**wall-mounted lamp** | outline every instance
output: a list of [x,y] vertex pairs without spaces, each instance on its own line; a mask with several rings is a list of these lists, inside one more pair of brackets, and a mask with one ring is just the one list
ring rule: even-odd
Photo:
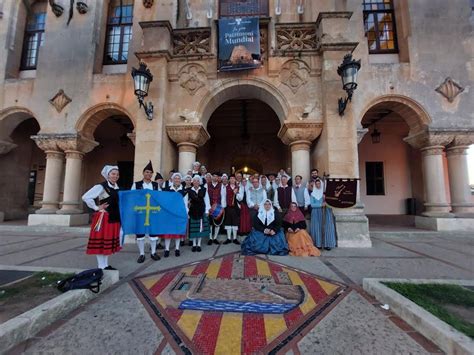
[[148,94],[149,86],[153,79],[153,76],[147,66],[144,62],[139,62],[139,69],[133,68],[131,74],[134,81],[134,92],[138,99],[140,107],[143,107],[146,114],[148,120],[153,120],[153,105],[151,102],[145,103],[144,99]]
[[373,144],[377,144],[381,142],[380,141],[381,134],[377,129],[374,122],[374,129],[372,133],[371,134],[372,142]]
[[352,58],[352,54],[348,54],[344,56],[342,64],[338,67],[337,72],[342,79],[343,89],[348,93],[346,99],[339,98],[338,104],[339,108],[339,115],[343,117],[348,101],[351,101],[352,95],[354,91],[357,87],[357,74],[361,67],[361,61],[359,60],[357,61]]

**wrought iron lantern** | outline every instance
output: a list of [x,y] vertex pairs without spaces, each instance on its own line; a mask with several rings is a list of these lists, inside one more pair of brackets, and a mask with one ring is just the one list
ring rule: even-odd
[[140,107],[143,107],[146,114],[148,120],[153,120],[153,105],[151,102],[145,103],[144,99],[148,94],[150,84],[153,80],[153,76],[147,66],[144,62],[139,62],[139,69],[133,68],[131,74],[134,81],[134,92],[138,99]]
[[357,61],[352,58],[352,54],[348,54],[344,56],[342,64],[338,67],[337,72],[342,80],[343,89],[347,92],[347,97],[344,99],[339,97],[339,115],[343,117],[348,101],[351,101],[353,93],[357,87],[357,78],[358,72],[361,67],[361,61],[357,59]]
[[372,142],[373,144],[377,144],[381,142],[380,141],[381,134],[377,129],[374,123],[374,128],[371,134]]

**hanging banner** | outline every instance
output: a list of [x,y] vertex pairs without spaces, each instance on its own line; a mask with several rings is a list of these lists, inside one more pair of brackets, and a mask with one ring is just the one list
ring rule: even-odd
[[333,207],[338,208],[348,208],[352,207],[356,204],[357,192],[357,179],[332,179],[330,178],[326,180],[326,185],[325,200],[327,204]]
[[244,17],[242,18],[229,18],[219,19],[218,25],[219,33],[219,46],[218,71],[230,71],[252,69],[257,68],[261,66],[260,55],[260,42],[259,21],[259,17]]

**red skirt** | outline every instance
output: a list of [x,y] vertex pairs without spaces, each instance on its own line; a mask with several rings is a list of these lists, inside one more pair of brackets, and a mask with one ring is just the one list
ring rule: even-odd
[[246,203],[241,203],[240,207],[240,223],[238,232],[240,235],[244,235],[250,233],[252,226],[251,219],[249,211],[249,209]]
[[[119,222],[110,223],[108,220],[110,215],[106,212],[96,212],[93,217],[89,239],[86,252],[87,254],[102,255],[111,255],[121,250],[120,241],[120,228],[121,226]],[[102,221],[100,223],[100,229],[96,228],[100,218],[103,213]]]
[[179,239],[187,237],[185,236],[187,235],[171,234],[166,234],[164,235],[158,235],[159,238],[168,239]]

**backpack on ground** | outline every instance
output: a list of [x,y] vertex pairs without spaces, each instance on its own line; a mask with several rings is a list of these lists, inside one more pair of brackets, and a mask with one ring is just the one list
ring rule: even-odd
[[58,283],[57,288],[62,292],[64,292],[75,289],[88,289],[97,294],[100,290],[100,286],[102,283],[103,273],[103,269],[97,268],[83,271],[73,276],[67,278],[63,280]]

